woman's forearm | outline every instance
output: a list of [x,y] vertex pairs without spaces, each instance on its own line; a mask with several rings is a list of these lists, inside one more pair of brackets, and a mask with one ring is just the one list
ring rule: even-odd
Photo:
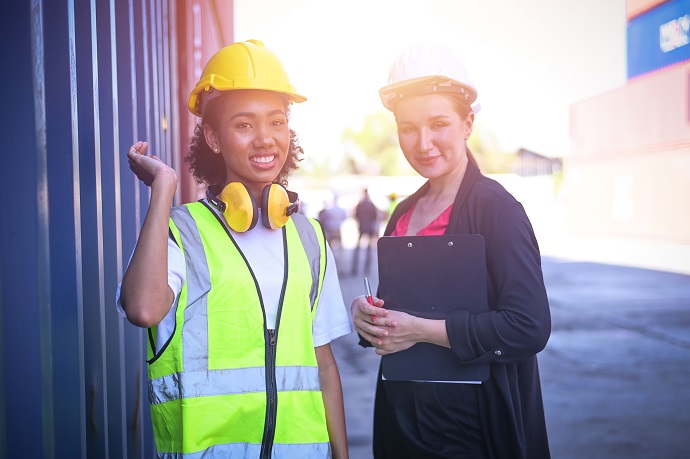
[[156,325],[163,319],[170,309],[174,298],[173,292],[168,285],[167,274],[167,256],[168,224],[171,206],[176,184],[175,177],[167,178],[161,177],[157,183],[152,184],[150,203],[134,253],[123,278],[121,292],[121,301],[128,319],[131,323],[143,327],[150,327]]
[[328,430],[333,457],[335,459],[348,459],[348,454],[347,439],[342,388],[340,377],[336,362],[331,349],[330,344],[315,348],[319,371],[319,374]]
[[434,320],[430,319],[416,318],[415,323],[415,328],[417,337],[416,342],[426,342],[449,348],[451,347],[447,333],[445,320]]

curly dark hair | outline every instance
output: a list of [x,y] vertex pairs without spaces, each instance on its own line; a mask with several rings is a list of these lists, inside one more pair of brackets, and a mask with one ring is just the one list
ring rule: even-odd
[[[185,162],[189,164],[189,169],[199,184],[206,184],[213,194],[219,194],[226,183],[226,168],[222,155],[215,154],[207,143],[203,131],[203,124],[209,124],[213,129],[217,129],[220,112],[223,105],[221,101],[225,97],[221,96],[210,101],[201,120],[196,126],[190,140],[189,151],[185,158]],[[303,160],[304,153],[298,141],[297,134],[289,128],[290,142],[286,162],[273,182],[288,188],[288,176],[299,167],[299,162]],[[288,122],[290,117],[290,106],[286,99],[285,109]]]

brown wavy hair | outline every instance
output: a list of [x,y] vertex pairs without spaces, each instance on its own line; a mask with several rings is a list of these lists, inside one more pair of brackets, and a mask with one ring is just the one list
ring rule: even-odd
[[[201,119],[195,128],[190,140],[189,151],[185,158],[185,162],[189,164],[189,169],[198,183],[207,185],[208,189],[214,194],[218,194],[226,184],[226,167],[222,155],[214,153],[207,143],[203,131],[203,125],[208,124],[216,131],[219,127],[220,112],[225,103],[224,93],[220,96],[210,101]],[[288,188],[288,176],[299,167],[299,162],[303,160],[304,153],[298,141],[297,134],[289,128],[290,142],[286,162],[273,182]],[[289,123],[290,117],[290,104],[285,98],[285,111]]]

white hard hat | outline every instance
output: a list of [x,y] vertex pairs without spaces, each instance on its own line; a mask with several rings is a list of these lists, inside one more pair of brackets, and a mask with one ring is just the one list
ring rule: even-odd
[[392,111],[396,102],[403,98],[405,94],[442,93],[453,93],[463,96],[470,107],[477,113],[479,107],[474,105],[477,97],[477,91],[470,78],[463,64],[452,50],[435,44],[422,43],[413,45],[406,49],[390,67],[388,85],[380,89],[379,94],[385,108]]

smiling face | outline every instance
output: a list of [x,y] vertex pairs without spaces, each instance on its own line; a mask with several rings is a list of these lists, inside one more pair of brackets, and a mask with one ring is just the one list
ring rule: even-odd
[[452,98],[439,94],[427,94],[403,99],[394,107],[400,146],[408,162],[420,175],[431,180],[454,176],[462,172],[467,165],[466,141],[471,133],[474,119],[474,115],[471,111],[462,109]]
[[286,111],[287,107],[285,99],[277,93],[260,90],[233,90],[225,94],[215,128],[208,124],[204,124],[204,135],[210,148],[223,156],[226,170],[226,184],[232,182],[242,182],[259,201],[264,187],[275,180],[286,161],[290,144],[290,136]]

